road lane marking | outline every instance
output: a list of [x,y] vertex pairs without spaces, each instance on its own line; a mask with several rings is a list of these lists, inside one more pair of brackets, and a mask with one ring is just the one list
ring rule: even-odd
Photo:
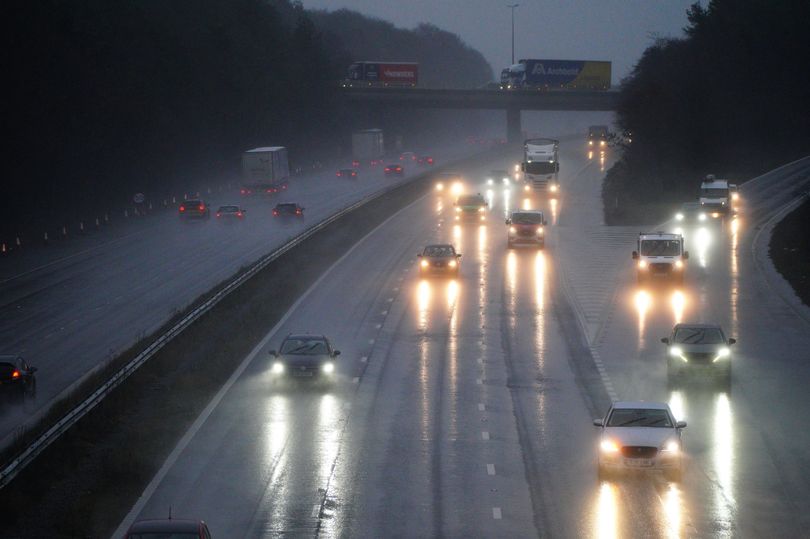
[[320,505],[314,505],[312,510],[311,517],[314,518],[318,518],[320,513]]
[[368,356],[362,356],[360,359],[360,361],[364,363],[368,361]]
[[383,324],[377,323],[379,324],[375,324],[375,329],[381,329],[382,325]]
[[481,403],[479,403],[478,406],[479,411],[485,411],[485,404]]
[[495,475],[495,468],[494,464],[487,464],[486,466],[488,475],[493,476]]
[[478,363],[483,365],[484,361],[484,359],[482,358],[478,358],[477,361]]
[[479,377],[476,381],[477,384],[479,385],[483,385],[483,380],[480,378]]
[[359,377],[354,377],[352,381],[352,383],[356,384],[359,383],[360,379]]
[[481,434],[483,440],[490,440],[490,433],[487,431],[482,431]]
[[492,510],[493,518],[497,520],[503,519],[502,518],[502,512],[500,507],[493,507]]

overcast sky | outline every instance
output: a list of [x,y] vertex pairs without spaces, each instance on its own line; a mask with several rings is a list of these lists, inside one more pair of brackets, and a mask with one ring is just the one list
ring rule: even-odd
[[468,44],[481,52],[493,68],[496,77],[511,61],[511,18],[507,4],[520,4],[515,11],[515,58],[533,58],[613,61],[613,84],[627,75],[654,37],[680,37],[687,22],[685,11],[696,0],[522,0],[507,1],[487,0],[302,0],[306,8],[336,10],[344,7],[394,23],[397,27],[412,28],[422,22],[428,22],[458,35]]

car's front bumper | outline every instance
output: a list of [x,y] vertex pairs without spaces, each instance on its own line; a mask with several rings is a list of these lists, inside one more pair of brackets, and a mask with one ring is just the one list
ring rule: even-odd
[[619,452],[612,454],[599,453],[599,466],[604,469],[615,470],[677,470],[681,468],[681,456],[680,452],[675,452],[659,451],[653,458],[629,458],[624,456]]

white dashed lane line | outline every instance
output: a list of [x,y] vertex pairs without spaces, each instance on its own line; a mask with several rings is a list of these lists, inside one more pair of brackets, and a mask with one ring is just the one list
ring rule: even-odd
[[493,476],[495,475],[495,468],[494,464],[488,464],[486,465],[487,473],[488,475]]
[[500,507],[493,507],[492,509],[493,519],[499,520],[502,519],[502,512]]
[[490,433],[487,431],[482,431],[481,433],[482,439],[486,441],[490,440]]
[[485,411],[486,407],[485,408],[485,404],[481,403],[479,403],[478,406],[479,411]]

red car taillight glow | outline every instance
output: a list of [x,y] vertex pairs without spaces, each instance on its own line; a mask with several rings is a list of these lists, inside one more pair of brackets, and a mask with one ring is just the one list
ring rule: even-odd
[[184,206],[180,206],[179,209],[180,212],[184,212],[185,211],[185,207]]
[[198,209],[200,210],[198,211],[203,211],[205,210],[205,206],[204,205],[200,205]]
[[14,370],[11,375],[12,379],[16,379],[20,377],[21,375],[21,374],[18,370]]

